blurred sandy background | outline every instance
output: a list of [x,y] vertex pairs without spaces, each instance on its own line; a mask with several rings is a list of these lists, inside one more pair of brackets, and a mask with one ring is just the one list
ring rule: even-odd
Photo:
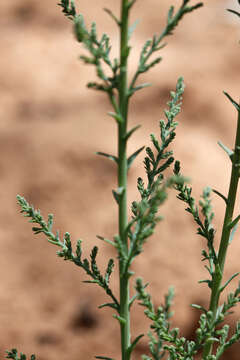
[[[97,355],[103,355],[119,359],[118,323],[111,318],[112,312],[104,309],[99,312],[96,307],[107,299],[101,289],[80,282],[87,278],[80,270],[56,257],[56,249],[39,236],[34,239],[30,226],[19,214],[15,199],[17,193],[22,194],[46,215],[50,212],[55,213],[55,228],[63,232],[70,231],[74,239],[83,238],[86,256],[96,241],[96,233],[110,238],[117,232],[116,207],[112,200],[111,189],[116,186],[116,170],[114,164],[95,155],[96,151],[116,153],[116,127],[114,121],[105,114],[112,109],[103,94],[86,89],[85,82],[95,79],[94,69],[82,65],[77,58],[83,51],[72,35],[71,24],[62,14],[55,0],[13,0],[0,2],[1,55],[0,60],[0,139],[1,152],[0,163],[1,198],[0,216],[1,230],[0,273],[1,279],[0,302],[0,356],[4,358],[4,350],[16,347],[28,354],[36,353],[39,360],[69,360],[90,359]],[[168,46],[162,50],[163,62],[140,80],[153,82],[153,86],[137,94],[130,108],[130,126],[141,123],[143,127],[133,136],[129,146],[129,154],[142,145],[148,145],[150,132],[159,133],[158,124],[170,90],[174,89],[177,78],[183,75],[187,85],[182,113],[179,117],[178,135],[174,147],[175,156],[182,161],[184,174],[190,176],[194,187],[194,196],[199,197],[203,187],[208,185],[226,193],[228,187],[230,164],[225,154],[217,145],[218,139],[232,147],[236,122],[236,112],[221,91],[228,91],[235,99],[239,99],[239,24],[236,17],[226,12],[225,7],[236,7],[238,1],[208,0],[204,7],[184,19],[173,36],[168,38]],[[174,325],[182,328],[182,334],[191,337],[194,332],[198,314],[188,306],[192,303],[207,304],[209,293],[205,285],[198,285],[197,280],[207,277],[200,256],[204,243],[195,233],[196,229],[190,216],[183,211],[184,205],[175,199],[175,194],[171,194],[168,202],[160,211],[165,218],[145,248],[145,252],[135,263],[134,270],[148,282],[156,304],[160,305],[169,285],[175,285],[176,291]],[[138,0],[130,20],[142,19],[132,40],[131,74],[137,62],[137,54],[145,40],[163,28],[169,3],[179,5],[181,1]],[[106,6],[118,14],[120,1],[92,1],[82,0],[77,2],[88,24],[96,18],[99,30],[112,34],[113,54],[118,52],[118,34],[112,20],[101,9]],[[226,277],[239,270],[240,236],[239,231],[230,248]],[[129,175],[129,205],[136,195],[136,178],[143,173],[142,154],[135,163]],[[147,332],[148,327],[140,307],[136,305],[133,317],[133,334]],[[113,250],[100,242],[100,263],[105,264],[109,256],[115,256]],[[215,225],[220,226],[224,208],[222,200],[214,198],[216,212]],[[236,345],[223,359],[239,360],[240,346]],[[145,337],[135,352],[136,360],[146,351],[147,337]],[[236,319],[240,313],[236,311],[229,321]],[[221,231],[219,226],[217,240]],[[113,287],[118,288],[115,280]]]

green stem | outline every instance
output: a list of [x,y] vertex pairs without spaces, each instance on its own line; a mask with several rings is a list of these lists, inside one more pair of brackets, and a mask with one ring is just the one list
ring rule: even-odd
[[[227,251],[229,244],[229,238],[232,230],[229,225],[232,221],[236,198],[239,178],[239,170],[240,172],[239,164],[240,160],[239,156],[240,138],[240,111],[238,117],[237,129],[235,143],[234,153],[232,159],[232,169],[226,208],[224,222],[223,224],[221,240],[218,255],[217,267],[214,274],[213,279],[213,283],[210,304],[209,310],[213,312],[213,322],[216,318],[216,314],[218,306],[221,289],[222,280],[224,269],[225,262]],[[207,355],[211,354],[212,350],[212,343],[206,343],[203,353],[203,359],[206,359]]]
[[[128,93],[127,72],[128,50],[128,21],[129,9],[127,0],[122,0],[121,17],[121,31],[120,54],[120,65],[119,88],[119,109],[122,119],[122,120],[118,125],[118,156],[119,160],[118,167],[118,187],[122,188],[123,192],[119,200],[119,233],[121,241],[125,249],[126,253],[128,253],[128,238],[125,230],[128,224],[127,209],[127,142],[126,138],[127,126],[128,104]],[[120,321],[121,333],[121,340],[122,360],[128,360],[130,357],[128,351],[130,344],[130,324],[129,301],[129,277],[123,270],[123,259],[119,259],[120,285],[120,316],[123,321]]]

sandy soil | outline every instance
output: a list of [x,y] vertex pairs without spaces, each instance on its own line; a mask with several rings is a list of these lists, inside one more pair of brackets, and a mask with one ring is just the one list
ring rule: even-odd
[[[49,211],[55,214],[55,228],[63,232],[70,231],[74,239],[83,238],[86,255],[96,242],[96,234],[112,237],[117,231],[116,210],[110,191],[116,186],[116,170],[113,163],[95,156],[95,151],[116,152],[115,123],[105,114],[112,109],[103,95],[86,89],[86,82],[95,78],[94,70],[81,64],[77,59],[82,50],[73,38],[70,22],[62,16],[54,0],[12,0],[0,3],[1,56],[0,61],[0,158],[1,204],[0,212],[1,234],[0,269],[1,279],[0,302],[0,356],[4,358],[4,350],[16,347],[28,354],[36,353],[39,360],[69,360],[90,359],[97,355],[104,355],[119,359],[119,330],[110,310],[97,311],[97,306],[106,300],[104,294],[93,286],[81,283],[87,277],[78,269],[55,256],[56,249],[39,236],[35,238],[31,232],[31,226],[19,214],[15,198],[18,193],[23,195],[46,215]],[[158,123],[167,100],[169,91],[175,87],[176,79],[182,74],[187,85],[174,151],[177,158],[182,161],[184,173],[191,177],[195,196],[199,197],[204,186],[211,186],[226,194],[228,186],[230,164],[224,153],[216,144],[219,139],[231,148],[234,140],[236,113],[221,91],[226,90],[237,100],[239,96],[239,25],[233,15],[226,13],[225,7],[236,6],[237,1],[208,0],[203,9],[185,18],[173,37],[168,38],[168,46],[162,50],[163,62],[144,77],[144,81],[153,82],[152,87],[137,95],[131,105],[130,125],[143,124],[129,145],[129,154],[144,144],[149,144],[149,133],[158,133]],[[183,211],[183,204],[176,201],[175,194],[170,194],[168,203],[160,210],[165,218],[135,264],[134,271],[148,282],[155,302],[159,306],[169,285],[175,285],[176,291],[174,325],[182,328],[182,334],[191,337],[197,324],[197,312],[189,307],[190,303],[208,304],[208,291],[204,285],[199,285],[198,280],[206,276],[200,256],[204,243],[196,234],[196,229],[189,215]],[[136,55],[146,39],[162,29],[169,1],[148,0],[137,2],[131,20],[142,19],[131,41]],[[99,30],[111,33],[114,53],[118,52],[118,35],[110,18],[101,10],[104,6],[118,12],[119,1],[93,1],[81,0],[80,5],[88,23],[97,19]],[[129,205],[136,195],[136,178],[143,173],[143,154],[136,161],[129,175]],[[230,249],[226,277],[239,270],[239,231]],[[133,333],[146,332],[148,327],[140,308],[136,305],[133,316]],[[214,197],[215,223],[219,240],[224,207],[222,200]],[[100,252],[100,263],[105,264],[109,256],[116,256],[111,248],[99,242]],[[240,347],[236,345],[223,359],[238,360]],[[148,350],[146,336],[135,352],[135,359]],[[138,59],[134,54],[131,58],[131,74]],[[237,319],[239,314],[237,310],[229,319],[231,324]],[[112,286],[117,289],[117,279]]]

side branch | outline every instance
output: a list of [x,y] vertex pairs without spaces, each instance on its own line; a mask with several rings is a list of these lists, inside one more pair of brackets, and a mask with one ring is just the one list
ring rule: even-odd
[[53,215],[51,214],[48,215],[48,220],[46,223],[39,210],[36,210],[31,206],[28,203],[24,198],[17,194],[17,201],[21,208],[21,213],[23,213],[24,217],[28,217],[30,218],[29,222],[37,224],[40,227],[33,227],[32,229],[35,234],[43,233],[47,238],[48,242],[49,242],[61,248],[61,250],[57,252],[58,256],[70,261],[71,261],[76,265],[84,269],[87,275],[88,275],[93,279],[85,282],[97,284],[105,290],[106,294],[112,297],[113,303],[108,304],[104,304],[104,306],[109,306],[113,308],[119,313],[119,303],[109,286],[109,281],[113,270],[114,264],[113,258],[109,260],[104,276],[101,274],[96,262],[97,252],[98,254],[98,248],[95,246],[92,250],[90,257],[90,261],[86,258],[82,260],[82,249],[81,245],[82,241],[80,240],[77,241],[76,250],[76,254],[73,253],[72,249],[72,245],[70,235],[67,231],[64,235],[63,240],[60,239],[59,232],[56,233],[56,235],[52,232],[53,220]]

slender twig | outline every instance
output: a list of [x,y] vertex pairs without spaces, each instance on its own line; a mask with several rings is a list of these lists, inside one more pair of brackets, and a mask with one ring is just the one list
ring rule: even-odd
[[[129,13],[128,0],[122,0],[120,27],[120,34],[121,38],[120,43],[120,64],[119,87],[119,108],[122,120],[122,121],[118,123],[118,157],[119,161],[118,166],[118,187],[123,189],[122,194],[119,199],[118,217],[119,223],[119,235],[126,254],[128,253],[128,239],[125,231],[128,222],[127,213],[127,167],[128,169],[127,160],[127,142],[126,138],[127,128],[128,106],[128,99],[127,68],[129,51],[128,44],[128,21]],[[131,339],[130,338],[130,323],[129,300],[129,283],[127,274],[123,274],[122,269],[124,265],[124,261],[120,257],[119,262],[120,290],[120,317],[125,320],[120,322],[121,332],[121,338],[122,360],[128,360],[130,356],[127,350],[130,346]]]
[[[226,206],[224,221],[222,229],[221,241],[217,258],[218,270],[219,271],[215,270],[213,277],[213,283],[210,302],[209,310],[213,312],[213,321],[217,320],[216,319],[216,315],[218,307],[219,299],[221,293],[222,281],[226,256],[230,241],[230,237],[233,226],[231,226],[233,219],[233,215],[236,199],[238,184],[239,180],[240,162],[240,109],[238,109],[238,115],[237,128],[235,142],[234,153],[231,157],[232,165],[231,176]],[[205,360],[212,350],[212,342],[207,342],[204,348],[203,355],[203,359]]]

